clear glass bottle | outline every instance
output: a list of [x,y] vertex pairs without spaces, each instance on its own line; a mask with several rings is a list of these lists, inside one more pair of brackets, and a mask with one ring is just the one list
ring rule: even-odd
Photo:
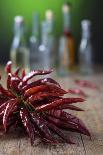
[[61,74],[67,75],[70,71],[74,69],[75,61],[75,53],[74,42],[74,38],[72,34],[71,27],[71,5],[68,3],[64,3],[62,7],[63,17],[63,35],[60,39],[59,48],[58,65],[58,70],[60,73]]
[[30,68],[29,63],[29,51],[26,45],[24,33],[24,20],[22,16],[16,16],[14,19],[14,37],[13,42],[11,48],[10,54],[10,58],[13,63],[13,70],[14,70],[18,67],[25,68],[27,72],[28,72]]
[[39,16],[38,12],[35,12],[33,15],[33,23],[32,32],[32,36],[30,38],[30,68],[31,70],[35,69],[39,69],[39,55],[38,51],[39,43]]
[[52,68],[55,67],[56,55],[56,41],[54,35],[53,31],[54,33],[54,20],[53,11],[51,10],[46,10],[45,15],[45,21],[47,26],[46,27],[46,31],[48,39],[47,41],[48,43],[47,44],[48,48],[50,51],[50,59],[51,57],[50,62]]
[[50,69],[51,67],[51,56],[50,58],[51,53],[50,48],[48,46],[48,37],[47,28],[47,24],[44,20],[42,23],[42,28],[41,26],[42,31],[41,38],[41,45],[39,47],[39,63],[40,69]]
[[82,30],[82,34],[79,50],[79,64],[80,72],[84,74],[89,74],[93,73],[93,63],[92,50],[91,35],[90,29],[91,27],[91,22],[88,20],[83,20],[81,23]]

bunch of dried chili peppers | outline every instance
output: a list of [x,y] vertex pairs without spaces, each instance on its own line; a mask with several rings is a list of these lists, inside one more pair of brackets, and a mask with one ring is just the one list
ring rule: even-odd
[[[63,130],[68,130],[73,132],[77,132],[85,135],[90,136],[90,134],[88,130],[80,119],[64,111],[64,109],[67,109],[81,111],[83,110],[71,104],[73,103],[82,102],[85,100],[81,98],[64,98],[63,96],[68,92],[62,89],[60,85],[54,80],[50,78],[44,78],[37,80],[36,81],[34,77],[37,75],[44,75],[48,74],[52,72],[52,70],[45,71],[43,70],[34,70],[27,74],[26,74],[24,69],[21,74],[20,76],[19,73],[20,69],[19,68],[14,72],[12,72],[12,62],[10,61],[6,64],[5,70],[7,74],[7,89],[5,89],[0,83],[0,126],[3,127],[4,131],[6,132],[13,126],[20,127],[24,129],[27,133],[30,138],[30,139],[32,146],[34,142],[36,137],[39,137],[43,142],[56,144],[62,142],[70,143],[71,144],[73,143],[70,138],[66,135],[64,134]],[[30,80],[32,77],[34,81],[30,82]]]

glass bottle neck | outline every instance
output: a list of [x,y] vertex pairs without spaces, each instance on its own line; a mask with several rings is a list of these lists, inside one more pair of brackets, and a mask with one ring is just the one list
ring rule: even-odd
[[33,17],[33,23],[32,32],[32,36],[35,36],[37,39],[39,36],[39,14],[37,13],[35,13]]
[[24,26],[22,25],[15,24],[14,31],[15,38],[16,37],[20,39],[21,37],[23,40],[24,36]]
[[71,31],[71,16],[70,12],[64,12],[63,15],[63,29],[64,35],[70,35]]
[[90,30],[88,28],[87,30],[83,29],[82,30],[82,38],[89,40],[91,37]]
[[91,22],[88,20],[84,20],[81,22],[82,30],[82,38],[87,39],[87,40],[90,39],[91,35],[91,31],[90,33],[91,29]]
[[42,31],[41,38],[41,44],[43,45],[47,45],[47,41],[48,37],[47,32],[47,24],[45,20],[44,23],[43,21],[41,26],[43,27],[41,27]]

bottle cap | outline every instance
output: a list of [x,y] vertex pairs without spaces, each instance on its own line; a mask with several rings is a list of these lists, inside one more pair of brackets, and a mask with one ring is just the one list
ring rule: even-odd
[[86,19],[84,20],[82,20],[81,23],[83,29],[87,30],[91,25],[91,21]]
[[70,12],[71,6],[72,5],[68,3],[64,3],[62,7],[62,10],[65,14],[66,13]]
[[23,16],[15,16],[14,21],[16,22],[14,23],[20,24],[24,22],[24,20]]
[[47,10],[45,14],[46,19],[48,20],[52,20],[53,18],[53,11],[51,10]]

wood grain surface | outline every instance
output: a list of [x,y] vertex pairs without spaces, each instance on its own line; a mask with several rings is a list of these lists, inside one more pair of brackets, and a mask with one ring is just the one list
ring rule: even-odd
[[[83,120],[90,131],[92,136],[91,140],[86,136],[79,134],[68,132],[67,133],[76,143],[75,145],[63,144],[58,145],[54,146],[48,145],[44,145],[38,140],[37,139],[33,147],[30,144],[29,138],[20,130],[21,131],[10,131],[8,134],[4,135],[0,134],[0,155],[103,155],[103,75],[98,75],[95,75],[86,77],[82,77],[78,75],[73,75],[69,77],[62,78],[52,75],[65,89],[72,88],[78,88],[78,86],[74,84],[74,80],[75,78],[86,79],[95,83],[99,86],[101,90],[82,88],[88,95],[89,96],[85,102],[86,103],[78,103],[77,105],[80,107],[85,109],[85,111],[83,112],[73,112],[74,114]],[[4,82],[5,76],[4,77],[2,81],[3,82]]]

